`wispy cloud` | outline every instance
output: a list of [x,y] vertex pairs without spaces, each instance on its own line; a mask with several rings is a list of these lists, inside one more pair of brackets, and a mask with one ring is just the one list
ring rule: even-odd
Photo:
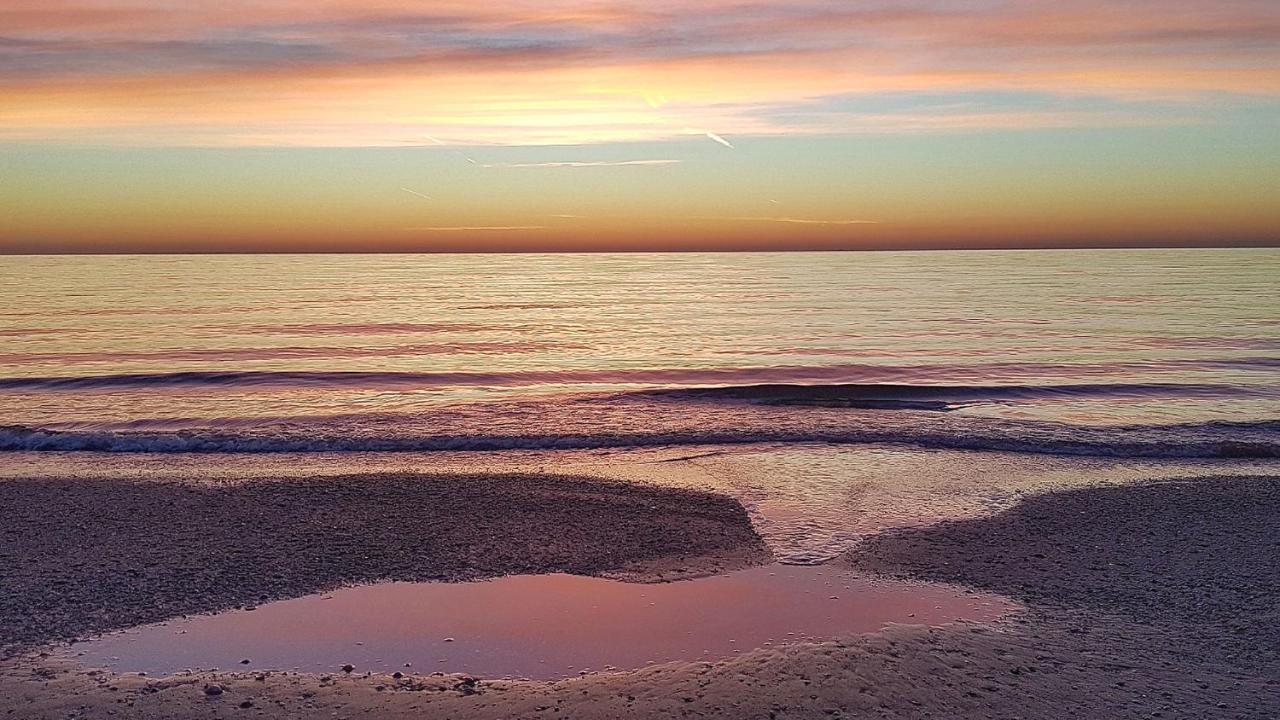
[[611,167],[640,166],[659,166],[681,164],[682,160],[666,159],[654,159],[650,160],[604,161],[562,161],[527,163],[506,163],[484,164],[484,168],[588,168]]
[[985,105],[933,109],[928,116],[815,108],[815,98],[915,93],[1031,92],[1065,98],[1183,99],[1190,113],[1209,117],[1228,92],[1239,98],[1280,97],[1280,18],[1273,0],[1022,1],[882,0],[872,3],[825,0],[717,0],[647,3],[625,0],[504,4],[435,0],[426,4],[332,0],[319,3],[230,1],[196,11],[162,0],[43,0],[39,4],[0,3],[0,95],[0,140],[67,139],[142,144],[396,145],[411,142],[457,145],[502,144],[570,144],[676,138],[690,129],[731,149],[733,137],[772,134],[915,131],[932,128],[1158,123],[1168,116],[1155,107],[1123,113],[1049,106],[1033,114]]

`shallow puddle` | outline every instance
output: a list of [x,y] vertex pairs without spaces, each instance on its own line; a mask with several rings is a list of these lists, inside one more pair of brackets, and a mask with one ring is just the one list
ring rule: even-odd
[[808,639],[826,639],[879,630],[889,623],[940,624],[958,619],[991,620],[1016,608],[1009,600],[945,585],[874,581],[832,568],[773,565],[714,577],[660,584],[639,584],[562,574],[508,577],[473,583],[388,583],[352,588],[208,616],[197,616],[128,630],[70,646],[83,664],[166,675],[186,669],[293,669],[326,672],[350,663],[360,671],[449,671],[492,677],[559,678],[590,670],[631,669],[666,660],[716,660],[755,648]]

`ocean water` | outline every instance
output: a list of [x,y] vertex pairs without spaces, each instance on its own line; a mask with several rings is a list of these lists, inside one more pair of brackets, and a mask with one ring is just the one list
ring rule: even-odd
[[253,478],[379,473],[533,472],[548,471],[714,491],[739,499],[778,565],[659,587],[555,575],[462,584],[381,584],[130,630],[71,647],[81,660],[160,674],[186,667],[298,667],[422,668],[537,677],[571,676],[584,666],[638,667],[657,660],[727,658],[741,649],[878,629],[885,621],[927,623],[995,617],[1007,609],[963,590],[849,577],[839,559],[874,532],[1007,510],[1028,494],[1112,483],[1280,473],[1280,251],[1276,250],[737,254],[17,257],[0,262],[0,483],[38,482],[41,476],[234,483]]
[[742,254],[164,256],[8,257],[0,270],[0,451],[323,452],[609,448],[760,443],[904,444],[922,447],[1121,457],[1272,457],[1280,453],[1280,250],[1245,249]]

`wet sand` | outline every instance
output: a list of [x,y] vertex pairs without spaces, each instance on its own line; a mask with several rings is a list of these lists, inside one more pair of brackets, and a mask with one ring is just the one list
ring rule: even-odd
[[[995,590],[1026,601],[1028,611],[1003,622],[939,627],[901,626],[849,640],[757,650],[720,663],[675,662],[626,673],[592,675],[558,682],[500,681],[454,675],[387,675],[335,669],[327,674],[238,672],[198,673],[162,678],[104,673],[30,654],[10,661],[0,673],[0,696],[11,699],[4,712],[22,718],[111,717],[166,718],[291,717],[469,718],[550,717],[692,717],[759,718],[857,717],[1128,718],[1273,718],[1280,714],[1280,664],[1276,657],[1280,577],[1280,477],[1216,479],[1075,490],[1037,496],[994,516],[881,533],[842,561],[868,572],[944,580]],[[698,542],[721,564],[759,559],[761,550],[729,518],[736,513],[704,498],[716,510],[692,515],[703,526],[677,540]],[[615,553],[583,565],[600,573],[635,566]],[[659,537],[627,547],[647,549],[649,562],[679,545]],[[75,512],[47,522],[73,526],[62,535],[75,536]],[[700,542],[708,524],[723,531],[720,542]],[[28,541],[7,534],[6,553]],[[656,526],[628,526],[635,532],[659,530]],[[632,506],[616,497],[605,507]],[[501,506],[478,513],[508,514]],[[39,565],[39,552],[22,558]],[[699,563],[679,560],[687,572]],[[617,487],[623,497],[638,489]]]
[[380,581],[470,580],[503,575],[560,572],[647,581],[712,574],[767,562],[771,557],[738,502],[714,494],[547,475],[416,475],[399,474],[217,482],[56,479],[0,480],[0,656],[45,643],[197,613],[204,613],[315,593],[347,585]]
[[[879,573],[960,583],[1020,599],[1040,612],[1087,623],[1100,613],[1166,632],[1177,641],[1169,649],[1280,680],[1280,477],[1240,477],[1168,481],[1057,492],[1029,497],[1010,510],[988,518],[944,522],[929,527],[888,531],[866,541],[845,560],[852,566]],[[1280,714],[1280,685],[1274,709]]]

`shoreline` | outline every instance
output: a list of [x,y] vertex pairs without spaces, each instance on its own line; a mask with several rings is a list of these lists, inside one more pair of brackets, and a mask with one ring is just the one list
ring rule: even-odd
[[[105,673],[29,653],[0,664],[0,691],[23,718],[85,717],[190,718],[250,716],[411,718],[700,716],[735,718],[806,717],[1104,717],[1271,718],[1280,713],[1279,619],[1280,476],[1160,481],[1043,493],[993,515],[879,532],[839,561],[872,574],[957,583],[1025,601],[1028,611],[991,624],[958,623],[937,627],[899,625],[847,640],[759,649],[719,663],[671,662],[625,673],[599,674],[555,682],[486,679],[436,673],[402,676],[359,673],[228,672],[181,674],[167,678]],[[636,573],[636,579],[669,579],[675,570],[708,572],[768,557],[739,505],[713,495],[557,477],[483,476],[531,489],[547,508],[582,499],[593,512],[559,509],[559,518],[607,525],[646,558],[638,564],[609,553],[566,561],[593,574]],[[673,536],[644,534],[664,529],[663,519],[644,512],[655,508],[683,513]],[[691,541],[704,551],[703,562],[687,554],[674,563],[663,554]],[[501,514],[473,504],[489,493],[459,504],[484,519]],[[532,545],[506,563],[535,565]],[[215,697],[203,691],[214,683],[223,691]]]

